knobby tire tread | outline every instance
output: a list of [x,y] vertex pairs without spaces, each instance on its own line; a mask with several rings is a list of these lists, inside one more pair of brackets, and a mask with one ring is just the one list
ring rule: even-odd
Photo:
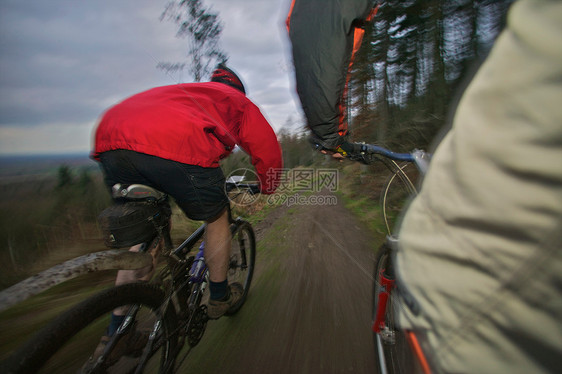
[[[8,373],[30,373],[35,372],[45,364],[48,359],[52,356],[70,339],[90,323],[99,317],[112,311],[115,307],[130,304],[139,304],[147,306],[153,309],[158,309],[164,301],[164,294],[162,290],[155,286],[144,283],[132,283],[114,287],[103,291],[83,301],[62,314],[40,331],[19,349],[7,362]],[[176,331],[177,319],[175,312],[172,308],[167,308],[163,317],[163,322],[169,331]],[[170,352],[174,352],[176,344],[176,335],[169,337],[170,343]]]
[[245,284],[243,297],[237,305],[226,313],[227,316],[231,316],[237,313],[241,308],[245,302],[247,297],[253,276],[254,268],[255,264],[256,248],[256,243],[255,234],[252,227],[250,223],[243,221],[239,226],[234,235],[232,240],[237,240],[237,237],[245,232],[248,234],[247,236],[250,242],[247,246],[247,259],[250,270],[246,278],[246,284]]

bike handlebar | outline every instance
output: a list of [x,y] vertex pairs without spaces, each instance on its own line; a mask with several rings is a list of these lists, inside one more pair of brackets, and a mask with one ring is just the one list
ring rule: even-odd
[[416,149],[410,153],[399,153],[391,151],[389,149],[379,146],[370,144],[358,143],[353,143],[354,150],[347,155],[352,160],[364,163],[369,164],[376,160],[376,156],[380,156],[394,161],[403,162],[410,162],[415,163],[419,170],[424,174],[426,173],[429,163],[430,155],[424,151]]
[[412,153],[397,153],[383,147],[375,145],[367,144],[358,144],[361,148],[361,152],[363,153],[380,155],[395,161],[415,162],[415,159]]

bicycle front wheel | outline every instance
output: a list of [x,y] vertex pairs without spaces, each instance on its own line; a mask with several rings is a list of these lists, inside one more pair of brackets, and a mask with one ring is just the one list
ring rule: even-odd
[[402,215],[407,204],[412,197],[417,194],[415,183],[419,173],[412,163],[399,165],[394,162],[391,164],[387,165],[393,172],[387,180],[381,194],[380,201],[383,212],[383,218],[389,235],[397,236],[398,223]]
[[[158,287],[142,283],[131,283],[105,290],[77,305],[63,314],[39,332],[9,359],[9,373],[29,373],[33,372],[48,373],[131,373],[144,371],[148,373],[164,372],[172,367],[177,343],[177,321],[175,310],[171,307],[163,308],[164,294]],[[122,342],[116,341],[107,343],[103,359],[92,360],[95,351],[100,349],[101,338],[105,335],[112,309],[126,306],[135,313],[130,315],[129,333],[121,337]],[[140,337],[133,343],[129,340],[133,333]],[[134,345],[137,345],[135,353],[126,350]]]
[[384,311],[384,320],[379,332],[374,334],[375,345],[381,374],[392,373],[420,373],[419,366],[411,349],[405,333],[398,327],[396,319],[396,314],[399,303],[395,293],[395,288],[388,290],[384,288],[388,280],[393,281],[394,277],[391,260],[391,249],[388,244],[383,244],[379,250],[375,263],[375,271],[374,276],[375,282],[373,290],[373,320],[375,321],[379,307],[380,298],[381,293],[388,292],[388,297]]
[[252,280],[255,265],[256,247],[255,235],[250,223],[240,220],[233,224],[231,251],[229,263],[228,276],[229,283],[238,282],[243,286],[244,291],[242,297],[238,303],[230,309],[227,315],[232,315],[238,312],[246,300]]

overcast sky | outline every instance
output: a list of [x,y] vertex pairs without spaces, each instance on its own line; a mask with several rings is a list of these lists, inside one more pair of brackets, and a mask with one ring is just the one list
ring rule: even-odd
[[[0,154],[88,152],[91,146],[92,131],[104,110],[128,96],[151,87],[192,81],[188,73],[169,75],[155,67],[161,61],[183,61],[187,50],[186,41],[175,37],[177,25],[158,19],[169,0],[105,0],[87,1],[65,0],[0,0]],[[229,65],[241,75],[250,97],[261,109],[277,132],[290,117],[299,118],[300,110],[296,99],[290,61],[290,51],[284,23],[290,0],[203,0],[205,4],[218,13],[224,25],[221,41],[222,47],[229,56]]]

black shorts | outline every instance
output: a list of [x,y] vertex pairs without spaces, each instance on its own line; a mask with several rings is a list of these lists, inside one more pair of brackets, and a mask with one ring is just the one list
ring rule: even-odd
[[199,166],[186,164],[128,150],[114,150],[100,154],[100,160],[104,174],[106,184],[110,189],[115,183],[130,184],[136,183],[147,185],[165,193],[172,197],[189,218],[195,220],[211,220],[224,210],[229,204],[224,188],[225,182],[224,174],[220,168],[207,168]]

